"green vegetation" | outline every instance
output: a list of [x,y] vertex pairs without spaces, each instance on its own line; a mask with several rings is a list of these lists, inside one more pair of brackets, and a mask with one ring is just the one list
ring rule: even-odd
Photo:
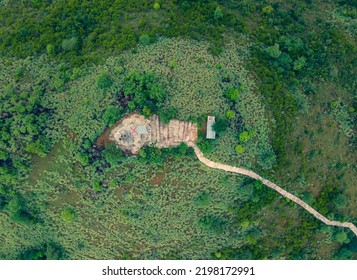
[[66,222],[70,222],[75,218],[75,214],[73,210],[68,208],[68,209],[63,210],[61,213],[61,218]]
[[[137,157],[128,157],[107,139],[111,128],[122,116],[135,110],[147,117],[157,113],[165,124],[174,118],[197,122],[199,129],[198,147],[212,160],[253,170],[277,183],[298,196],[331,219],[356,223],[356,138],[357,100],[355,96],[355,23],[356,7],[351,1],[215,1],[211,0],[183,1],[81,1],[2,1],[0,12],[0,226],[0,259],[232,259],[356,259],[357,238],[349,231],[324,225],[259,182],[207,168],[200,163],[185,143],[171,149],[143,148]],[[205,139],[205,122],[210,114],[217,118],[213,129],[218,133],[215,140]]]
[[239,90],[236,88],[230,88],[226,90],[225,95],[226,97],[232,101],[237,101],[239,97]]

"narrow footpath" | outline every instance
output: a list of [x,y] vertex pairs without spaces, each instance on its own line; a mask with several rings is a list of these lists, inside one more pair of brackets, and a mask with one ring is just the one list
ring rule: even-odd
[[311,214],[321,221],[327,225],[342,227],[348,228],[353,231],[357,237],[357,227],[353,224],[349,222],[344,222],[332,221],[328,219],[299,198],[286,191],[277,185],[270,181],[264,178],[252,171],[245,169],[231,166],[215,162],[210,160],[206,158],[196,145],[195,143],[191,142],[187,142],[187,145],[193,148],[196,155],[201,162],[207,166],[213,168],[244,175],[260,181],[266,186],[273,189],[279,193],[283,196],[291,200],[306,210]]

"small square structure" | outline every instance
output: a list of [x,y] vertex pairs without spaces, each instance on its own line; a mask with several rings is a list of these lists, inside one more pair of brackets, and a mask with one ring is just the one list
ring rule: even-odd
[[216,135],[216,134],[212,127],[215,122],[215,117],[213,116],[208,116],[207,121],[207,127],[206,138],[209,139],[215,139]]

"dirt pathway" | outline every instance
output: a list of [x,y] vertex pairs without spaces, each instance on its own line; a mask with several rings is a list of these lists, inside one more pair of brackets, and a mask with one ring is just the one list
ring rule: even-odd
[[327,225],[342,227],[348,228],[352,230],[357,237],[357,227],[353,224],[349,222],[344,222],[332,221],[328,219],[299,198],[286,191],[277,185],[270,181],[265,179],[256,173],[246,169],[231,166],[215,162],[212,161],[204,157],[203,153],[199,149],[193,142],[188,142],[187,144],[194,149],[195,154],[202,163],[209,167],[226,171],[245,175],[260,181],[269,188],[273,189],[279,193],[283,196],[291,200],[306,210],[311,214],[321,221]]

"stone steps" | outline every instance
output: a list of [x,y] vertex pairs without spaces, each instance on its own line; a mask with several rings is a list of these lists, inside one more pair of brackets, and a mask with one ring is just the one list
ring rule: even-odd
[[197,133],[196,134],[197,129],[197,125],[196,123],[192,123],[192,125],[190,133],[190,141],[194,142],[194,141],[198,140],[196,139]]
[[163,134],[162,136],[163,128],[162,124],[159,120],[159,130],[158,134],[159,132],[158,136],[159,134],[158,141],[158,146],[160,146],[161,148],[163,141]]
[[168,125],[165,125],[166,129],[165,145],[165,147],[168,147],[169,146],[170,138],[170,132],[172,129],[170,122]]
[[190,139],[191,128],[191,124],[192,123],[188,122],[187,129],[185,136],[185,142],[189,141]]
[[178,132],[178,140],[177,142],[179,143],[183,141],[184,137],[183,138],[185,126],[185,122],[180,121],[179,123]]
[[146,143],[149,143],[150,145],[152,136],[151,130],[151,127],[149,123],[149,120],[147,120],[147,125],[146,125],[148,133],[146,137]]
[[156,117],[157,119],[156,124],[157,122],[157,132],[156,143],[160,143],[161,139],[159,138],[161,138],[160,133],[160,122],[158,117]]
[[158,118],[157,116],[153,116],[153,118],[150,124],[151,130],[147,140],[149,144],[156,144],[157,147],[164,147],[177,146],[182,142],[195,141],[197,136],[197,124],[192,123],[184,121],[174,120],[170,121],[169,125],[164,125]]
[[172,138],[171,134],[172,132],[172,126],[171,122],[167,125],[166,126],[167,129],[166,130],[167,135],[166,133],[165,147],[168,147],[170,143],[170,139]]
[[160,122],[161,132],[160,130],[161,136],[161,146],[164,147],[166,146],[167,136],[167,126]]
[[175,143],[179,143],[180,141],[180,129],[182,125],[182,122],[176,120],[175,123],[176,127],[175,125],[175,132],[174,130],[175,136],[175,140],[174,138]]
[[150,124],[149,122],[150,131],[149,133],[150,135],[148,139],[148,143],[149,145],[154,141],[153,138],[155,137],[155,133],[153,125],[154,125],[154,118],[152,118]]
[[187,127],[188,123],[186,122],[184,122],[182,128],[181,136],[179,137],[181,137],[181,141],[185,141],[185,137],[187,129]]

